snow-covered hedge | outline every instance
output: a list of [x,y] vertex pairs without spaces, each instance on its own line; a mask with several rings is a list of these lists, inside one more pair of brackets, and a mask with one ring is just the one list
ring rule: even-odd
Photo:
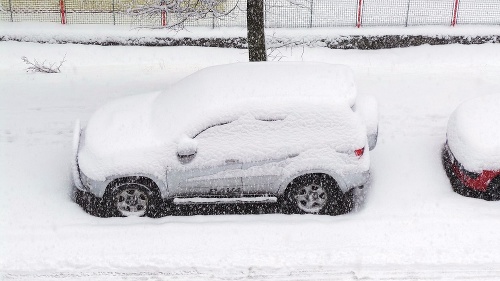
[[[500,36],[477,36],[473,37],[469,36],[446,36],[438,35],[434,36],[420,35],[391,35],[371,36],[355,35],[353,36],[342,36],[327,38],[308,40],[297,40],[297,38],[281,37],[272,37],[267,40],[268,47],[294,46],[298,46],[302,45],[310,47],[327,47],[333,49],[383,49],[416,46],[427,44],[434,45],[457,44],[471,44],[500,43]],[[39,43],[62,44],[78,44],[111,46],[115,45],[128,46],[191,46],[214,47],[247,49],[247,39],[243,37],[219,38],[192,38],[188,37],[176,38],[166,36],[162,37],[123,38],[117,37],[93,38],[37,38],[22,36],[5,35],[0,37],[0,41],[34,42]]]
[[[216,29],[195,27],[177,32],[161,29],[132,28],[125,26],[95,25],[66,25],[42,23],[6,23],[0,27],[0,41],[35,42],[39,43],[62,44],[68,43],[93,45],[152,46],[195,46],[236,48],[247,49],[246,28],[222,28]],[[377,49],[416,46],[425,44],[436,45],[460,43],[458,44],[468,44],[500,43],[500,28],[495,26],[460,27],[417,27],[407,28],[403,27],[381,28],[342,28],[266,29],[267,48],[272,48],[297,46],[320,47],[327,47],[333,49]]]

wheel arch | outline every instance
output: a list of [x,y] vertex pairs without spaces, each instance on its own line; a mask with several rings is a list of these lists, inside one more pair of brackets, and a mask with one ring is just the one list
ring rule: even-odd
[[334,180],[340,190],[344,193],[348,191],[346,185],[344,181],[341,176],[331,171],[330,171],[318,169],[317,170],[313,170],[303,171],[289,175],[284,177],[279,187],[278,192],[278,196],[280,196],[284,195],[287,189],[294,180],[299,177],[309,174],[316,174],[321,175],[323,174],[329,177],[333,180]]
[[122,175],[113,177],[107,180],[107,183],[103,195],[104,196],[110,195],[115,188],[125,184],[131,184],[133,183],[142,185],[150,191],[157,193],[158,196],[163,196],[166,191],[166,185],[159,179],[153,176],[149,175],[138,174],[136,175]]

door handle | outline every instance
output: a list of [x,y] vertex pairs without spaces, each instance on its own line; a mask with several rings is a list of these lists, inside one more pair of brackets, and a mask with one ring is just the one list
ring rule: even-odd
[[228,164],[235,164],[240,163],[240,161],[236,159],[229,159],[225,160],[225,163]]

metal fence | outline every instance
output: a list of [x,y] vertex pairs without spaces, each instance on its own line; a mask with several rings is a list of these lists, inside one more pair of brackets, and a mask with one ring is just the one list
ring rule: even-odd
[[[311,27],[368,26],[404,26],[469,24],[500,25],[500,0],[265,0],[265,27],[291,28],[298,27],[306,28]],[[161,13],[150,16],[132,16],[126,10],[142,0],[0,0],[0,21],[20,22],[25,21],[58,22],[65,24],[108,24],[142,26],[160,26],[175,18]],[[236,7],[226,18],[218,18],[208,17],[204,19],[188,21],[185,25],[192,26],[203,26],[214,27],[231,26],[242,27],[246,26],[246,0],[227,0],[225,4],[228,9]]]

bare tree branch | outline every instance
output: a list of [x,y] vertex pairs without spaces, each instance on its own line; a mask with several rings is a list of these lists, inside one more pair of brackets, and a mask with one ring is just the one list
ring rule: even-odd
[[126,10],[128,14],[139,17],[156,17],[162,13],[166,13],[167,20],[166,25],[158,28],[177,29],[184,29],[184,23],[188,20],[195,20],[204,19],[209,17],[218,18],[228,17],[237,7],[239,3],[237,3],[232,7],[226,7],[228,1],[224,0],[148,0],[141,4],[134,4]]
[[303,39],[301,40],[284,39],[275,36],[275,32],[272,35],[266,36],[267,45],[268,57],[270,57],[272,61],[278,61],[287,56],[281,50],[289,50],[291,55],[295,47],[302,47],[302,52],[301,57],[303,60],[303,55],[306,47],[311,43]]
[[51,73],[60,73],[60,69],[63,64],[66,60],[65,61],[66,54],[61,61],[57,64],[55,62],[53,63],[48,63],[46,66],[46,60],[41,63],[39,63],[35,58],[33,63],[28,58],[24,56],[21,58],[28,66],[29,67],[25,70],[32,72]]

